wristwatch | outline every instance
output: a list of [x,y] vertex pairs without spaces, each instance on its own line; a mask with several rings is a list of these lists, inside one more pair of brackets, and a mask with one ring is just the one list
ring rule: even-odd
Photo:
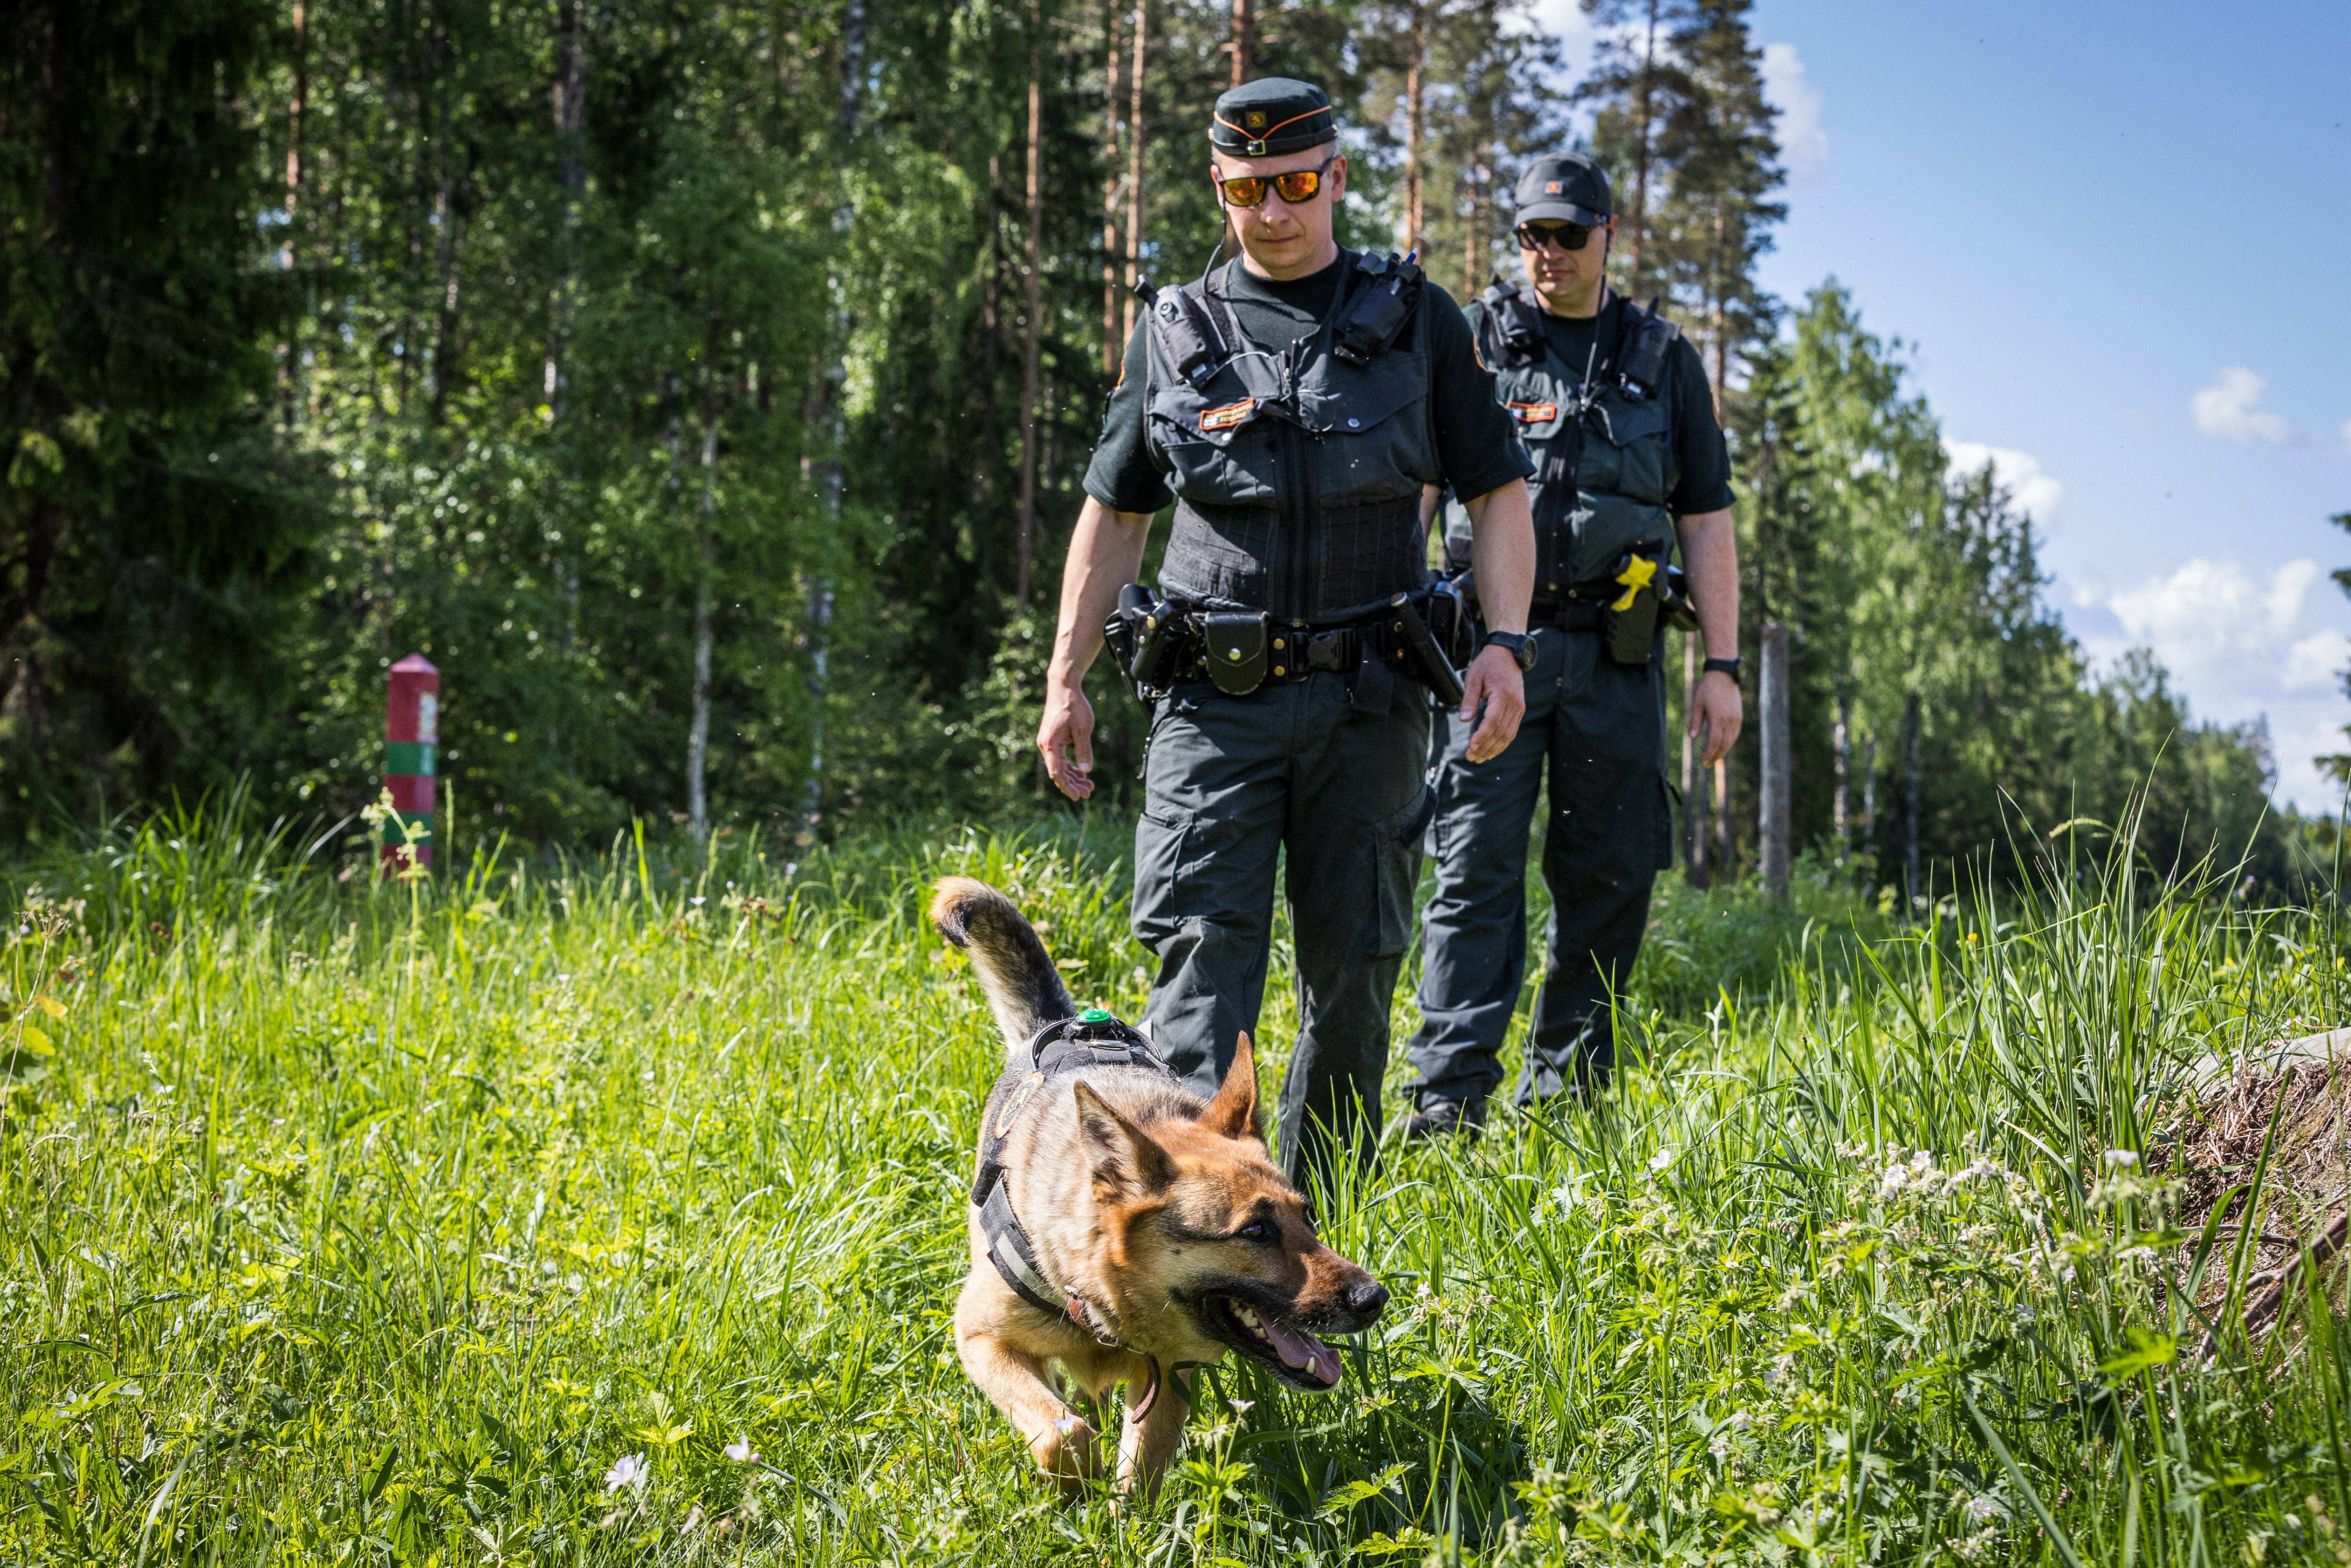
[[1742,677],[1742,659],[1737,655],[1728,658],[1709,658],[1704,661],[1702,667],[1704,673],[1720,672],[1729,674],[1736,685]]
[[1510,652],[1522,674],[1531,670],[1536,657],[1536,647],[1530,633],[1499,631],[1488,631],[1479,647],[1499,646]]

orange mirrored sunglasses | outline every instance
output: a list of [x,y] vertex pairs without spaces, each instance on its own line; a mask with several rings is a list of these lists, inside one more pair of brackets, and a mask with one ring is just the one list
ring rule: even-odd
[[1324,176],[1342,154],[1335,153],[1317,169],[1289,172],[1270,176],[1239,176],[1215,181],[1227,205],[1251,209],[1263,204],[1269,190],[1278,192],[1285,204],[1298,205],[1311,200],[1320,193]]

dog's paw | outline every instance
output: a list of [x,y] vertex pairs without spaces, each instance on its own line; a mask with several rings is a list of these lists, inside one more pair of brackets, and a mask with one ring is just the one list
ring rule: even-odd
[[1077,1491],[1099,1474],[1101,1467],[1101,1446],[1096,1429],[1080,1416],[1071,1412],[1055,1420],[1049,1428],[1029,1443],[1030,1450],[1042,1474],[1058,1481],[1065,1490]]

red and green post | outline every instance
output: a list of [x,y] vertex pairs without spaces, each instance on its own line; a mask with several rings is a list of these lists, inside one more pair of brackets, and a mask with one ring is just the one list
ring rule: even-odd
[[413,863],[422,868],[431,867],[438,737],[439,672],[422,655],[412,654],[392,665],[388,680],[383,781],[391,798],[392,812],[383,822],[381,863],[382,873],[390,876],[404,869],[405,851],[413,845]]

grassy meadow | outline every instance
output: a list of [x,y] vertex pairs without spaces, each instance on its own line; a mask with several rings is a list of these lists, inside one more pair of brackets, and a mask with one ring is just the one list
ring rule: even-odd
[[[786,862],[754,846],[694,866],[627,844],[588,862],[483,862],[430,885],[381,886],[235,818],[128,828],[15,873],[0,978],[0,1562],[14,1563],[2351,1563],[2351,1332],[2326,1290],[2298,1291],[2273,1334],[2240,1333],[2251,1228],[2185,1220],[2166,1164],[2191,1065],[2345,1019],[2341,934],[2318,915],[2247,911],[2202,888],[2142,889],[2100,862],[2053,864],[2037,892],[1896,927],[1880,909],[1809,882],[1794,912],[1668,883],[1634,994],[1645,1053],[1600,1108],[1505,1116],[1482,1144],[1399,1153],[1323,1207],[1325,1234],[1396,1292],[1333,1396],[1309,1399],[1229,1366],[1205,1375],[1179,1465],[1155,1504],[1059,1503],[954,1361],[948,1333],[974,1119],[1001,1053],[966,966],[920,923],[923,888],[948,870],[995,882],[1042,925],[1079,997],[1134,1014],[1146,973],[1124,926],[1124,835],[1061,822],[1020,832],[909,831]],[[1284,943],[1261,1044],[1277,1073],[1290,1019]]]

